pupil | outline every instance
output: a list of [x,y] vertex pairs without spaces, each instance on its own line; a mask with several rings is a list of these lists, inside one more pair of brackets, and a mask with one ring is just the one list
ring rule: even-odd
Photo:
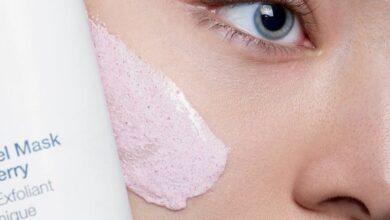
[[276,5],[264,4],[259,8],[259,9],[261,13],[261,21],[265,28],[271,31],[277,31],[281,29],[282,29],[286,22],[286,18],[287,16],[284,7]]

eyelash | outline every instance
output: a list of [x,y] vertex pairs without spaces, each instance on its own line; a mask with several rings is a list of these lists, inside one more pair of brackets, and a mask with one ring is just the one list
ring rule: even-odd
[[[260,39],[250,35],[226,23],[215,15],[214,10],[220,7],[231,5],[249,3],[267,3],[278,4],[292,11],[299,18],[307,38],[311,39],[311,35],[316,30],[315,22],[313,16],[313,9],[308,6],[308,2],[306,3],[299,0],[277,0],[247,1],[241,1],[235,4],[234,0],[208,0],[210,1],[199,0],[198,5],[201,5],[193,13],[198,21],[198,25],[205,26],[209,29],[217,31],[223,34],[224,39],[230,41],[239,40],[246,46],[258,53],[259,51],[268,55],[273,56],[277,56],[281,55],[281,59],[289,59],[300,57],[306,51],[312,50],[316,47],[311,48],[302,46],[294,46],[282,45]],[[273,61],[278,61],[273,57],[272,58]]]

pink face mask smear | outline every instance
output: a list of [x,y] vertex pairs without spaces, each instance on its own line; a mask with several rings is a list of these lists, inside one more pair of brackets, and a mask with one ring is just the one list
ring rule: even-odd
[[123,171],[127,186],[134,192],[149,202],[174,210],[179,210],[185,208],[187,199],[204,194],[216,183],[224,171],[228,154],[228,148],[215,136],[201,117],[192,107],[178,87],[168,78],[163,74],[153,69],[129,50],[124,43],[114,36],[108,33],[105,27],[91,22],[91,29],[95,44],[99,64],[113,127],[115,133]]

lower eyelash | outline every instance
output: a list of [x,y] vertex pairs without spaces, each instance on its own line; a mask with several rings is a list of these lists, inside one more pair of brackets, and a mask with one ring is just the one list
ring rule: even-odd
[[265,54],[269,56],[281,56],[284,58],[289,58],[298,55],[302,53],[304,49],[297,46],[279,45],[254,37],[236,28],[235,28],[216,17],[213,12],[207,9],[199,8],[194,9],[196,10],[191,10],[192,13],[197,20],[199,26],[206,26],[210,30],[217,31],[222,34],[222,37],[229,42],[234,41],[240,41],[240,43],[252,49],[257,53],[261,52],[263,57]]

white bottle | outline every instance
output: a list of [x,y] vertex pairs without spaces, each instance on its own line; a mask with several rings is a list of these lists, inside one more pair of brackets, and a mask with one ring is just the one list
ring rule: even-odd
[[0,220],[130,220],[131,216],[124,182],[121,173],[105,102],[88,25],[87,14],[82,0],[0,0]]

